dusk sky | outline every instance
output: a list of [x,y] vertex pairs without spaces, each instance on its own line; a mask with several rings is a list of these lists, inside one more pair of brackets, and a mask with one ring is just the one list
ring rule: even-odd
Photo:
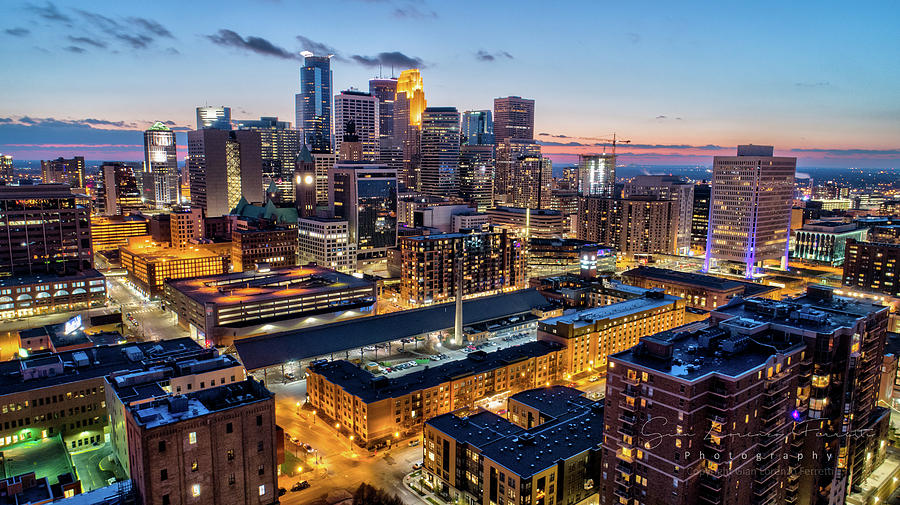
[[91,160],[141,160],[141,131],[156,121],[169,121],[175,128],[194,129],[194,107],[205,104],[231,106],[236,119],[276,116],[293,123],[301,50],[333,52],[334,89],[367,88],[367,80],[381,72],[386,76],[412,66],[421,67],[429,106],[457,106],[460,110],[492,108],[493,97],[516,95],[536,99],[536,133],[556,162],[569,163],[577,152],[602,151],[592,139],[616,133],[634,144],[619,148],[622,164],[710,164],[713,154],[731,154],[738,143],[774,144],[778,155],[798,156],[800,166],[898,167],[900,145],[900,9],[895,2],[868,2],[864,8],[851,2],[758,2],[458,1],[454,2],[374,0],[291,1],[287,0],[111,2],[24,2],[5,1],[0,28],[0,151],[22,160],[81,155]]

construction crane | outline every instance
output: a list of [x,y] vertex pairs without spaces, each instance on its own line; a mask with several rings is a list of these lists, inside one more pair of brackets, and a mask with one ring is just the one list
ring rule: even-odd
[[620,143],[627,144],[631,143],[631,140],[621,140],[617,139],[617,137],[614,132],[612,138],[594,138],[588,137],[587,140],[594,140],[606,143],[611,144],[612,148],[612,153],[610,154],[616,155],[616,145]]

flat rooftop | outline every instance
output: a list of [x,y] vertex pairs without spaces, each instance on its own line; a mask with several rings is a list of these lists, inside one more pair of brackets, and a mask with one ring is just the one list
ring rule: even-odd
[[485,411],[466,417],[459,417],[452,413],[442,415],[428,420],[426,424],[435,428],[460,443],[465,443],[478,448],[484,456],[514,472],[522,478],[528,478],[552,466],[591,449],[599,450],[603,435],[603,400],[576,404],[570,402],[561,396],[557,401],[562,405],[554,409],[561,412],[559,417],[527,430],[520,427],[495,414]]
[[222,306],[246,304],[271,300],[296,298],[303,296],[313,296],[362,288],[371,290],[374,298],[374,283],[343,273],[316,266],[307,265],[276,269],[265,272],[251,271],[210,276],[191,279],[169,280],[167,285],[200,304],[213,303]]
[[[292,361],[320,357],[377,344],[389,342],[454,327],[455,315],[455,303],[450,302],[427,307],[367,317],[266,335],[236,340],[234,344],[242,362],[249,371]],[[527,314],[534,309],[549,306],[549,301],[533,288],[493,296],[477,298],[463,301],[463,325],[468,326],[505,317]]]
[[[115,392],[120,401],[127,404],[168,395],[169,383],[172,378],[239,367],[243,370],[242,366],[235,357],[228,355],[219,355],[215,349],[202,349],[195,352],[185,353],[181,356],[177,356],[163,362],[154,362],[149,366],[127,369],[109,376],[107,381],[109,385]],[[243,373],[237,376],[243,381]]]
[[584,396],[585,392],[566,386],[556,385],[528,390],[512,395],[508,400],[513,400],[533,408],[545,415],[557,418],[580,406],[585,407],[595,403]]
[[84,281],[100,279],[105,279],[103,275],[98,271],[94,269],[87,269],[82,271],[63,274],[49,273],[19,274],[15,274],[7,276],[0,276],[0,287],[13,287],[17,286],[58,282],[64,281],[68,282],[75,281]]
[[532,217],[537,216],[560,216],[562,215],[561,211],[548,209],[532,209],[516,207],[499,206],[497,207],[487,209],[486,213],[506,213],[524,215],[530,210],[530,214]]
[[358,397],[368,403],[388,398],[403,396],[411,392],[434,387],[448,381],[477,374],[531,358],[545,355],[563,348],[558,344],[542,341],[534,341],[492,352],[476,351],[469,354],[464,359],[453,361],[432,368],[428,367],[397,377],[376,376],[367,370],[349,361],[338,360],[315,365],[310,369],[323,376],[329,381],[338,385],[347,392]]
[[[106,376],[114,372],[138,368],[143,359],[163,359],[168,356],[193,350],[202,350],[202,347],[189,337],[155,342],[145,342],[111,346],[100,346],[25,359],[0,362],[0,395],[15,393]],[[21,369],[55,364],[59,362],[63,363],[66,369],[65,374],[23,380]],[[84,358],[89,362],[84,366]],[[78,366],[79,361],[83,366]]]
[[191,393],[184,395],[179,395],[126,407],[132,414],[137,423],[147,429],[151,429],[199,417],[213,413],[272,399],[275,397],[264,387],[251,377],[243,381]]
[[46,478],[52,484],[57,483],[58,477],[67,473],[75,473],[65,444],[59,434],[46,438],[41,438],[39,430],[35,430],[35,438],[3,447],[3,460],[0,466],[2,470],[2,478],[5,479],[33,471],[37,479]]
[[202,258],[212,258],[230,255],[231,246],[230,242],[215,244],[192,244],[182,249],[178,249],[169,247],[163,247],[155,243],[133,243],[126,246],[120,246],[120,251],[125,251],[141,258],[150,263],[155,263],[180,260]]
[[545,326],[554,326],[560,323],[572,325],[577,328],[592,325],[597,321],[609,319],[614,319],[673,304],[681,298],[660,293],[646,292],[640,297],[608,305],[581,310],[573,313],[544,320],[541,324]]
[[622,277],[634,276],[647,278],[655,280],[689,284],[709,289],[714,289],[724,291],[736,290],[741,288],[742,284],[736,281],[705,274],[678,271],[674,270],[643,266],[622,273]]

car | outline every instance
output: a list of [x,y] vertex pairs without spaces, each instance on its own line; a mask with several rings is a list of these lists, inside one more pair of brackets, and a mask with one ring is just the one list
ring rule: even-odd
[[414,447],[419,445],[420,441],[417,439],[412,439],[414,440],[410,440],[408,444],[409,447]]
[[501,415],[505,415],[507,412],[507,410],[506,409],[502,409],[498,411],[497,414],[503,416]]
[[413,470],[417,470],[423,467],[422,462],[417,462],[412,465]]
[[306,489],[310,487],[310,484],[306,480],[295,483],[292,487],[290,492],[297,492]]
[[279,488],[278,491],[278,495],[279,497],[285,495],[287,492],[288,491],[284,488]]
[[308,444],[304,444],[303,447],[306,449],[307,453],[312,453],[315,451],[312,447],[312,446]]
[[294,373],[290,372],[286,372],[284,375],[285,379],[290,380],[292,381],[296,379],[296,375]]
[[295,445],[300,445],[300,441],[294,436],[290,436],[290,441]]
[[599,381],[599,377],[595,375],[589,378],[589,382],[595,382]]

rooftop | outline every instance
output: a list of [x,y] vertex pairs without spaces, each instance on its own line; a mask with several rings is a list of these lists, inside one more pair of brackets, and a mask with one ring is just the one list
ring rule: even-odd
[[11,287],[36,284],[51,283],[63,281],[86,281],[106,278],[98,271],[94,269],[88,269],[82,271],[63,274],[49,273],[39,273],[24,275],[20,275],[0,276],[0,288]]
[[691,284],[710,289],[715,289],[724,291],[738,289],[741,287],[741,283],[731,280],[699,273],[682,272],[674,270],[643,266],[640,266],[636,268],[622,273],[623,277],[636,276],[648,278],[656,280],[676,282]]
[[0,200],[12,199],[33,198],[39,197],[44,198],[49,198],[74,197],[70,187],[65,184],[36,184],[25,186],[0,186]]
[[525,215],[529,210],[531,216],[562,216],[561,212],[557,210],[545,209],[532,209],[515,207],[501,206],[487,209],[487,213],[498,212]]
[[548,319],[542,321],[541,326],[555,326],[559,324],[566,324],[578,327],[594,325],[597,321],[617,318],[673,304],[681,298],[670,295],[666,295],[659,291],[649,290],[640,297],[604,306],[595,307]]
[[313,265],[289,267],[265,271],[248,271],[196,278],[167,281],[167,285],[200,304],[213,303],[223,306],[244,304],[284,298],[285,299],[365,288],[374,291],[373,283],[353,276]]
[[584,392],[577,389],[565,386],[558,385],[523,391],[511,396],[508,400],[513,400],[533,408],[547,416],[557,418],[579,407],[585,407],[595,403],[584,397]]
[[107,382],[116,394],[120,401],[126,404],[166,396],[171,392],[167,389],[172,378],[204,373],[217,370],[225,370],[231,368],[243,368],[237,359],[230,355],[219,355],[215,349],[204,349],[194,352],[186,353],[163,360],[149,361],[139,366],[123,369],[108,376]]
[[192,244],[188,247],[180,249],[176,248],[164,247],[157,243],[147,240],[145,241],[130,241],[127,246],[120,246],[120,251],[126,251],[151,263],[200,258],[213,258],[230,255],[231,247],[231,243],[211,244]]
[[[139,367],[139,362],[143,360],[163,359],[174,354],[203,349],[190,337],[156,342],[146,342],[112,346],[100,346],[72,351],[67,351],[51,356],[44,355],[26,359],[0,362],[0,395],[2,395],[106,376],[115,372]],[[23,370],[46,366],[54,366],[58,363],[62,365],[64,374],[53,373],[43,377],[24,379]]]
[[542,341],[534,341],[492,352],[474,351],[462,359],[431,368],[427,367],[395,378],[376,376],[367,370],[349,361],[339,360],[313,365],[309,368],[343,389],[350,394],[357,396],[367,403],[389,398],[403,396],[411,392],[437,386],[442,383],[488,371],[534,357],[539,357],[560,349],[561,345]]
[[[603,437],[603,401],[571,402],[563,395],[550,402],[559,404],[552,409],[560,413],[557,418],[527,430],[520,427],[495,414],[485,411],[466,417],[459,417],[453,413],[446,414],[429,419],[426,424],[453,438],[459,443],[465,443],[478,448],[483,456],[514,472],[522,478],[528,478],[552,466],[591,449],[598,450]],[[544,394],[537,390],[536,397]]]
[[251,377],[243,381],[181,395],[174,396],[126,407],[132,414],[135,421],[146,429],[152,429],[222,411],[274,398],[270,392],[258,382]]
[[[454,327],[455,313],[455,302],[328,324],[291,331],[236,340],[234,346],[248,371],[292,361],[324,356],[337,352],[388,342]],[[547,306],[549,302],[533,288],[498,295],[467,300],[463,301],[463,325],[471,325],[504,317],[526,314],[537,308]]]

